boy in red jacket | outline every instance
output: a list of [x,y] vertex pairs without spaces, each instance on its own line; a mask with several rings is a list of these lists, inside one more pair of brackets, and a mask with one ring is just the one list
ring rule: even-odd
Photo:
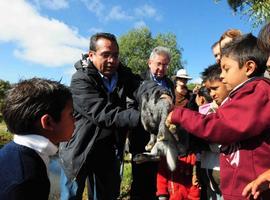
[[[253,195],[253,199],[258,199],[261,193],[266,189],[270,188],[270,169],[269,169],[257,177],[254,181],[251,182],[244,188],[243,193],[242,193],[244,197],[249,198],[250,198],[251,195]],[[258,37],[258,43],[259,47],[269,55],[267,63],[267,73],[270,74],[270,23],[269,23],[265,25],[261,30]]]
[[[216,113],[205,115],[183,108],[176,108],[168,115],[167,124],[178,124],[194,135],[210,142],[222,144],[220,156],[220,165],[221,189],[224,200],[234,200],[243,199],[242,191],[246,184],[255,178],[260,174],[270,168],[270,159],[268,159],[270,151],[270,112],[267,111],[270,109],[270,81],[261,77],[265,71],[266,65],[267,55],[258,48],[257,42],[257,38],[250,34],[237,37],[234,41],[224,46],[222,50],[221,65],[222,72],[220,76],[227,89],[231,91],[225,103],[219,107]],[[261,196],[269,199],[269,189]]]

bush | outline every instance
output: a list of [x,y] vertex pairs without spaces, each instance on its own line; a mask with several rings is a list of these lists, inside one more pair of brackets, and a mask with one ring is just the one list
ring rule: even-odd
[[0,148],[5,144],[12,140],[13,136],[12,134],[8,132],[6,126],[4,122],[0,122]]

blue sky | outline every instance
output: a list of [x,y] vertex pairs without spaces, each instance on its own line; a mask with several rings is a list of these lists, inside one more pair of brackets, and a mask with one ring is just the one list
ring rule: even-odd
[[260,27],[256,29],[252,28],[252,23],[247,18],[238,15],[234,15],[225,0],[221,0],[217,5],[213,0],[160,0],[0,0],[0,79],[6,80],[14,83],[21,79],[35,77],[42,77],[57,80],[61,79],[63,83],[69,85],[72,73],[74,72],[73,64],[80,58],[80,54],[88,51],[89,38],[93,33],[101,31],[113,33],[118,37],[137,27],[146,26],[151,30],[153,37],[158,33],[166,33],[170,32],[176,34],[179,48],[183,48],[183,59],[189,75],[193,77],[193,82],[196,82],[200,76],[200,72],[206,67],[215,61],[211,51],[211,45],[218,40],[221,34],[229,28],[238,28],[244,33],[252,32],[256,36]]

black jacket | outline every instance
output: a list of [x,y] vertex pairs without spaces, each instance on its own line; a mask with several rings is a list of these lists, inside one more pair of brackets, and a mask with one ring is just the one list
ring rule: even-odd
[[[102,155],[103,150],[105,149],[118,147],[119,148],[123,147],[127,129],[136,127],[139,123],[140,117],[139,111],[132,107],[127,108],[127,99],[131,99],[140,104],[142,94],[146,92],[152,93],[155,89],[165,90],[153,82],[142,82],[142,79],[138,76],[132,73],[130,69],[120,64],[118,70],[118,80],[117,85],[113,92],[109,93],[104,85],[101,77],[94,65],[90,62],[85,60],[80,60],[75,65],[76,71],[72,78],[70,87],[72,94],[76,121],[75,125],[76,127],[70,142],[60,144],[59,154],[61,163],[67,177],[71,179],[75,178],[85,161],[92,156],[92,152],[96,149],[101,150],[96,154],[103,159],[110,159],[110,156],[114,156],[114,154],[108,155],[107,154],[113,151],[104,151],[107,155]],[[97,135],[93,145],[90,142],[95,134]]]

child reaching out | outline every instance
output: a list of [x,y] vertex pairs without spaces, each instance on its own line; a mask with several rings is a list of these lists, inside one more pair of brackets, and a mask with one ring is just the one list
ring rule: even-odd
[[[219,148],[219,144],[212,143],[208,143],[208,149],[202,149],[200,154],[201,160],[200,177],[200,181],[202,189],[202,199],[222,199],[220,188],[220,173],[219,152],[220,152]],[[205,97],[201,96],[198,96],[198,100],[197,102],[199,106],[199,113],[204,114],[208,114],[216,112],[216,109],[223,103],[227,96],[228,96],[229,92],[226,88],[220,77],[221,69],[219,64],[213,64],[206,68],[202,73],[202,77],[205,87],[202,87],[202,93],[206,89],[209,93],[210,97],[214,100],[211,103],[206,101],[207,93],[205,92],[203,93]]]
[[[242,195],[242,191],[246,184],[263,172],[270,168],[270,160],[265,158],[269,157],[270,149],[270,138],[269,134],[270,130],[270,113],[265,111],[270,110],[270,81],[262,77],[266,67],[266,62],[267,58],[266,54],[259,49],[257,43],[257,38],[250,34],[239,36],[239,37],[224,46],[222,50],[221,63],[222,72],[220,76],[227,89],[231,91],[225,102],[217,109],[216,113],[205,115],[183,108],[176,108],[168,115],[167,124],[178,124],[192,134],[210,142],[221,144],[220,163],[220,170],[221,190],[224,200],[231,199],[243,199]],[[269,194],[265,193],[262,198],[269,198]]]
[[14,135],[14,139],[3,147],[0,151],[0,200],[15,200],[24,199],[31,200],[38,199],[47,200],[49,195],[50,185],[47,173],[47,168],[49,161],[49,156],[56,154],[58,150],[57,146],[59,142],[66,141],[70,139],[74,129],[74,124],[72,98],[71,94],[68,88],[58,82],[37,78],[21,81],[10,90],[5,98],[2,110],[3,118],[9,131]]

